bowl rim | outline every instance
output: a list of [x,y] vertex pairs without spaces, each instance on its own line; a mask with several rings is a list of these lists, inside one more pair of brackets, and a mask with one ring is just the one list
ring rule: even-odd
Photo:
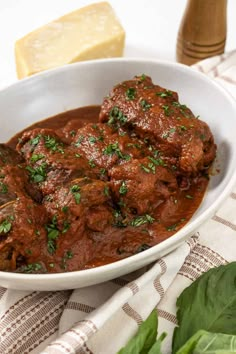
[[[136,262],[141,261],[148,257],[152,258],[158,250],[158,254],[162,252],[167,248],[171,249],[172,244],[175,243],[174,249],[176,249],[182,242],[191,237],[191,233],[195,231],[201,224],[213,216],[215,212],[223,202],[229,195],[236,183],[236,169],[230,177],[229,181],[220,195],[215,200],[212,205],[194,220],[190,220],[185,226],[167,239],[156,245],[142,252],[117,261],[89,269],[58,273],[42,274],[32,273],[34,274],[0,271],[0,278],[3,280],[16,281],[24,280],[24,284],[33,280],[45,281],[47,283],[53,279],[54,281],[64,280],[65,276],[69,280],[87,277],[91,275],[95,276],[101,273],[107,273],[118,267],[124,267],[131,262]],[[178,70],[191,73],[194,77],[199,77],[204,81],[216,87],[227,99],[232,105],[236,111],[236,101],[232,95],[221,85],[210,77],[194,68],[185,65],[180,63],[166,61],[153,58],[137,57],[124,57],[118,58],[98,59],[68,64],[38,73],[20,80],[0,90],[0,95],[5,94],[19,86],[20,87],[38,80],[43,80],[58,74],[63,74],[64,72],[76,70],[77,67],[89,67],[95,65],[103,65],[121,62],[126,63],[138,63],[149,64],[147,63],[173,68],[178,68]]]

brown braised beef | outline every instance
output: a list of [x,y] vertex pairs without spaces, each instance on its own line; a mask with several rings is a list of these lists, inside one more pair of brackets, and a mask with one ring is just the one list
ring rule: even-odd
[[209,169],[215,157],[216,147],[212,134],[207,124],[195,117],[189,108],[179,102],[177,93],[153,84],[149,77],[143,75],[117,85],[104,100],[100,109],[96,106],[86,107],[65,113],[38,123],[12,138],[9,144],[0,144],[0,270],[33,273],[72,271],[94,267],[119,260],[152,247],[174,234],[189,220],[201,202],[209,180]]

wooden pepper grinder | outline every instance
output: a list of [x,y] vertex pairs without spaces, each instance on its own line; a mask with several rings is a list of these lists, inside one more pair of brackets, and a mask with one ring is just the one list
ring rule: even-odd
[[224,52],[226,38],[227,24],[227,19],[226,15],[227,7],[227,0],[188,0],[187,4],[178,33],[176,53],[177,61],[185,64],[190,65],[205,58],[220,54]]

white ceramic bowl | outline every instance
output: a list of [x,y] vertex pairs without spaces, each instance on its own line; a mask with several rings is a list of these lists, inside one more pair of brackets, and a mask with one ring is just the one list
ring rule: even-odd
[[5,142],[18,131],[35,122],[64,111],[87,105],[100,104],[103,98],[115,84],[123,80],[131,79],[135,75],[144,73],[152,77],[154,83],[179,92],[180,102],[189,106],[195,114],[208,123],[214,135],[218,148],[218,162],[220,166],[220,173],[212,178],[206,195],[200,207],[196,212],[189,223],[168,239],[146,251],[114,263],[92,269],[58,274],[21,274],[5,272],[0,272],[0,285],[5,287],[24,290],[56,290],[82,287],[106,281],[133,271],[152,262],[176,248],[196,230],[206,220],[212,216],[230,192],[236,180],[236,104],[233,98],[219,85],[204,75],[188,67],[179,64],[143,59],[109,59],[78,63],[45,72],[23,80],[0,92],[0,118],[1,122],[0,141]]

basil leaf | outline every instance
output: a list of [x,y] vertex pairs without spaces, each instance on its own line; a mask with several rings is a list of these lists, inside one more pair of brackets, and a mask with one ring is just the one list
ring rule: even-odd
[[179,326],[175,328],[174,332],[172,345],[173,353],[176,353],[191,336],[201,329],[214,333],[236,334],[236,262],[232,262],[232,263],[216,268],[211,269],[198,278],[195,282],[185,289],[177,300],[177,305],[178,309],[177,314],[177,318]]
[[195,349],[197,344],[199,340],[202,336],[203,335],[208,332],[201,330],[200,330],[192,336],[178,351],[177,354],[193,354],[194,350]]
[[164,333],[161,334],[161,335],[156,341],[148,352],[148,354],[162,354],[161,351],[161,346],[162,342],[167,335],[168,334],[164,332]]
[[120,350],[117,354],[147,354],[150,348],[152,347],[156,340],[157,334],[157,326],[158,322],[157,317],[157,312],[155,308],[148,317],[140,326],[136,335],[129,341],[127,345]]
[[185,343],[185,345],[178,350],[177,354],[203,354],[201,353],[208,354],[232,354],[236,353],[236,335],[230,335],[219,333],[212,333],[200,330],[192,337]]

